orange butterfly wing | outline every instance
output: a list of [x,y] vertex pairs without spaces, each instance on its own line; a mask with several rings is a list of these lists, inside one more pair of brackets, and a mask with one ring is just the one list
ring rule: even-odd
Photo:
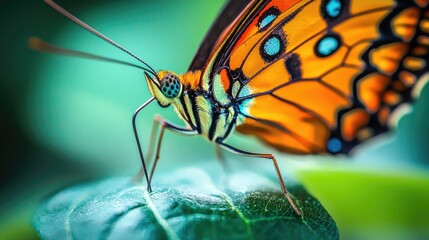
[[426,60],[428,56],[428,30],[424,23],[429,18],[428,1],[398,1],[390,0],[368,1],[342,1],[338,0],[312,1],[284,1],[274,0],[253,2],[223,34],[210,57],[203,74],[208,79],[213,79],[213,75],[220,73],[224,85],[232,94],[240,107],[240,122],[236,128],[241,133],[255,135],[270,145],[287,152],[300,153],[347,153],[356,145],[368,138],[388,130],[387,123],[392,111],[400,104],[411,100],[410,93],[419,76],[428,71]]

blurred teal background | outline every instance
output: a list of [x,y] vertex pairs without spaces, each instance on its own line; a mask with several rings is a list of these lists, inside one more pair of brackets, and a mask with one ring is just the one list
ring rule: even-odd
[[[114,64],[34,52],[26,47],[29,36],[37,36],[59,46],[97,54],[131,62],[135,60],[77,26],[40,1],[20,1],[4,3],[1,9],[0,120],[2,142],[0,152],[0,239],[26,239],[37,238],[29,222],[32,213],[42,199],[55,191],[74,183],[119,175],[134,175],[140,166],[131,128],[131,115],[138,106],[150,97],[141,70]],[[360,147],[352,158],[324,156],[297,157],[278,153],[283,171],[301,181],[313,195],[321,201],[336,221],[343,239],[405,239],[429,236],[429,125],[429,87],[426,86],[411,112],[400,120],[398,130],[382,136]],[[205,33],[224,2],[220,0],[212,1],[120,1],[57,1],[81,19],[143,58],[156,69],[167,69],[182,73],[186,70]],[[166,134],[158,170],[163,173],[187,166],[198,166],[211,170],[212,177],[219,177],[220,168],[215,160],[214,147],[200,137],[186,137]],[[156,103],[144,110],[138,121],[144,146],[147,146],[153,116],[156,112],[176,123],[182,124],[172,109],[161,109]],[[272,173],[272,163],[257,159],[249,160],[226,154],[234,169],[247,168],[251,170]],[[233,145],[265,152],[274,151],[251,138],[238,136],[231,139]]]

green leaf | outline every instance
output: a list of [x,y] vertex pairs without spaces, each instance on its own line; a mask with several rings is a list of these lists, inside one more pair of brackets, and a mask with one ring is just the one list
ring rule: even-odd
[[301,186],[289,184],[289,188],[303,214],[302,218],[298,217],[280,191],[277,183],[271,179],[250,173],[234,174],[221,184],[214,184],[209,176],[201,170],[194,168],[179,171],[156,181],[153,192],[149,194],[142,184],[133,183],[127,178],[117,178],[70,187],[58,193],[42,204],[36,212],[33,223],[40,236],[45,239],[188,239],[338,239],[338,232],[335,222],[316,199],[308,194]]

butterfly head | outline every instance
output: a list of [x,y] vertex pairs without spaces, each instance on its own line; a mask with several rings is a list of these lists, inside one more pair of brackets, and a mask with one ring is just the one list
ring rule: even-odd
[[157,78],[155,79],[151,77],[146,73],[145,74],[146,80],[148,84],[151,93],[157,100],[159,104],[163,107],[167,107],[177,99],[182,93],[183,87],[178,75],[174,73],[167,71],[161,71],[157,73]]

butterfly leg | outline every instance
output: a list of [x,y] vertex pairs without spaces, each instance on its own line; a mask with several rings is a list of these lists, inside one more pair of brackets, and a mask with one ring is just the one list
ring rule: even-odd
[[[150,173],[148,183],[150,186],[152,179],[158,161],[160,157],[160,154],[161,146],[165,130],[167,129],[173,132],[185,135],[194,135],[198,134],[197,130],[184,128],[176,125],[167,121],[167,120],[158,115],[156,115],[154,119],[154,121],[156,124],[161,126],[161,130],[158,136],[156,147],[155,157]],[[151,138],[151,142],[155,140]],[[154,127],[155,129],[155,125],[154,123]]]
[[159,124],[158,121],[155,120],[155,117],[153,120],[152,129],[149,140],[147,152],[146,156],[148,160],[148,167],[150,164],[150,162],[153,158],[153,151],[155,147],[154,144],[155,143],[158,131]]
[[[153,158],[153,151],[155,147],[154,144],[155,143],[158,131],[159,124],[158,120],[157,122],[155,117],[153,120],[151,135],[150,133],[150,135],[148,148],[147,152],[146,157],[148,161],[147,163],[147,167],[150,168],[149,165],[150,167],[151,162],[150,162]],[[143,168],[140,168],[139,172],[135,178],[134,177],[135,181],[140,181],[142,176],[144,175],[144,173]]]
[[221,140],[217,142],[217,144],[224,149],[235,154],[236,154],[248,157],[255,157],[260,158],[271,159],[273,163],[282,191],[294,210],[297,213],[298,217],[302,215],[300,210],[299,210],[294,202],[291,197],[286,187],[276,159],[273,154],[262,154],[247,152],[236,148],[231,146],[224,143]]
[[156,98],[152,97],[147,101],[135,110],[135,111],[132,117],[132,123],[133,131],[138,149],[140,158],[142,165],[142,169],[140,170],[138,174],[133,180],[135,181],[139,180],[144,174],[147,184],[147,189],[150,193],[152,191],[149,182],[149,178],[147,173],[147,169],[143,154],[141,145],[137,129],[136,120],[137,117],[140,112]]
[[[158,127],[158,122],[154,120],[152,126],[152,130],[150,135],[148,149],[146,156],[146,157],[148,161],[147,164],[148,169],[151,163],[150,160],[154,159],[153,158],[153,154],[154,144],[156,139]],[[145,173],[144,172],[144,167],[140,168],[140,169],[138,173],[133,179],[134,182],[140,182]],[[140,146],[138,143],[139,149],[140,151]],[[138,138],[138,136],[135,137]]]

